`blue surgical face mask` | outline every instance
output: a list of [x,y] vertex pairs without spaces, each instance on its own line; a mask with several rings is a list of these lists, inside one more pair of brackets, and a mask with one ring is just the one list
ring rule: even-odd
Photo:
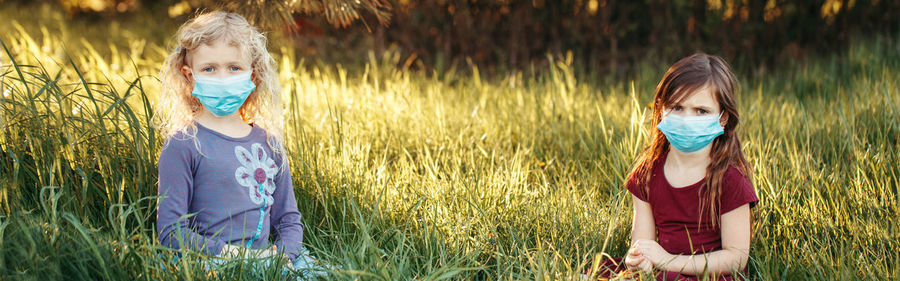
[[197,75],[193,75],[194,83],[194,87],[192,92],[192,96],[197,97],[203,106],[213,114],[220,117],[229,116],[239,109],[250,94],[256,87],[251,78],[251,70],[243,73],[223,78],[210,77]]
[[724,133],[724,130],[719,121],[721,114],[717,115],[701,116],[683,116],[670,113],[665,115],[657,126],[674,148],[682,152],[687,153],[695,152],[709,145],[715,138]]

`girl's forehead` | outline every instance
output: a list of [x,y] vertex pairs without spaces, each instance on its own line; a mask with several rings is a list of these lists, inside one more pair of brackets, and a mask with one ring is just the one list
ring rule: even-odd
[[249,63],[249,61],[244,54],[239,46],[225,40],[220,39],[212,41],[208,44],[201,44],[188,53],[191,63],[195,65],[213,63],[221,64],[234,62]]
[[696,106],[717,107],[718,103],[714,95],[716,88],[708,84],[694,89],[685,89],[687,92],[682,93],[681,96],[674,100],[671,104],[675,104],[687,107],[692,106]]

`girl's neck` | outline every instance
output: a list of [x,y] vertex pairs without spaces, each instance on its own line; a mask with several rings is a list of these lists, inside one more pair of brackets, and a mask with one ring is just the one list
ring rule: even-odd
[[679,151],[670,145],[668,155],[666,161],[667,162],[672,165],[683,169],[698,168],[706,168],[710,162],[710,156],[711,144],[698,151],[690,153],[686,153]]
[[216,116],[211,113],[207,110],[203,109],[194,119],[202,124],[231,125],[236,125],[245,124],[242,119],[240,115],[236,113],[231,115],[222,117]]
[[242,137],[248,135],[252,128],[241,118],[240,114],[236,113],[228,116],[220,117],[214,115],[207,110],[203,109],[194,119],[196,122],[205,127],[226,135],[232,137]]

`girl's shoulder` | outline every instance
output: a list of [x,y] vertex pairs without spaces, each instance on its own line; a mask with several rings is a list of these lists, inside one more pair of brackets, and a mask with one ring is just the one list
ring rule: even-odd
[[737,166],[730,166],[726,171],[724,175],[722,180],[723,184],[731,186],[748,186],[752,189],[752,184],[749,177]]
[[267,139],[269,136],[269,132],[262,126],[258,124],[253,124],[253,130],[255,130],[262,138]]
[[658,177],[662,175],[661,170],[665,157],[661,157],[652,161],[650,166],[643,169],[634,170],[626,180],[626,189],[640,199],[644,201],[649,201],[649,189],[653,186],[655,181],[659,181]]
[[165,137],[162,148],[163,151],[168,150],[191,151],[195,150],[196,148],[195,142],[199,141],[198,140],[197,136],[199,132],[196,128],[192,129],[188,127],[177,131]]
[[725,173],[722,180],[720,200],[721,208],[721,212],[724,214],[744,204],[748,204],[749,202],[751,208],[754,207],[759,200],[749,177],[738,167],[732,166]]

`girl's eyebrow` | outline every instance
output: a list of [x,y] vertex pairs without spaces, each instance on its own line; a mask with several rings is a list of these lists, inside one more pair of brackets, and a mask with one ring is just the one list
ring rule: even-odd
[[200,67],[204,67],[213,66],[217,66],[217,64],[212,62],[205,62],[197,64],[199,68]]
[[[198,65],[202,66],[200,67],[213,66],[219,66],[219,64],[215,62],[205,62]],[[244,65],[240,62],[236,61],[231,61],[233,62],[229,62],[222,64],[225,65]]]

